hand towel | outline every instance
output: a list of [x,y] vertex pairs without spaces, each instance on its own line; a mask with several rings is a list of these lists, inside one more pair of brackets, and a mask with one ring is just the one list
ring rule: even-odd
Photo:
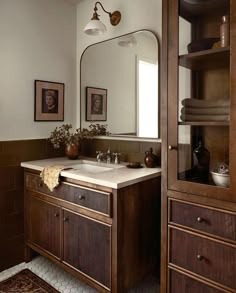
[[182,114],[186,114],[203,115],[229,115],[229,107],[222,107],[208,108],[210,107],[202,108],[194,108],[182,107],[181,112]]
[[204,108],[209,107],[207,108],[224,107],[229,107],[229,101],[228,99],[210,100],[212,101],[207,100],[203,100],[190,98],[185,98],[187,99],[182,100],[182,105],[186,107],[193,108]]
[[41,171],[40,176],[45,184],[46,184],[50,191],[53,191],[54,188],[59,185],[59,178],[61,170],[65,169],[64,168],[64,166],[56,165],[52,166],[49,166],[44,168],[42,172]]
[[229,115],[197,115],[185,114],[181,114],[180,119],[183,121],[229,121]]

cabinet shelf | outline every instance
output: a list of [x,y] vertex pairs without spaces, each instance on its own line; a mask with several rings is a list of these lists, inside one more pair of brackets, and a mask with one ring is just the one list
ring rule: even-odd
[[199,70],[212,69],[229,66],[230,58],[230,49],[231,48],[228,47],[224,48],[217,48],[196,52],[187,54],[179,56],[179,65],[186,68],[193,70]]
[[218,15],[220,16],[225,15],[229,13],[229,1],[216,0],[212,0],[207,3],[207,1],[201,4],[191,4],[187,2],[184,0],[180,0],[180,4],[179,15],[187,20],[191,22],[194,18],[204,17],[208,15],[212,15],[213,10],[214,11],[214,15]]
[[197,126],[229,126],[229,121],[186,121],[184,122],[178,122],[178,125],[182,125]]

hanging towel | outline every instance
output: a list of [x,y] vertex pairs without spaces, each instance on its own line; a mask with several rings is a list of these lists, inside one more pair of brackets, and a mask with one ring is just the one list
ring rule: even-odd
[[194,108],[182,107],[181,112],[183,114],[203,115],[229,115],[229,107],[222,107],[208,108],[210,107],[204,108]]
[[229,101],[228,99],[212,100],[211,101],[207,100],[203,100],[190,98],[185,98],[187,99],[182,100],[182,105],[186,107],[193,108],[208,108],[225,107],[229,107]]
[[229,115],[197,115],[185,114],[181,114],[180,119],[183,121],[229,121]]
[[59,178],[61,170],[65,169],[64,168],[64,166],[56,165],[52,166],[49,166],[44,168],[42,172],[40,173],[40,177],[41,177],[43,182],[46,184],[50,191],[53,191],[54,188],[59,185]]

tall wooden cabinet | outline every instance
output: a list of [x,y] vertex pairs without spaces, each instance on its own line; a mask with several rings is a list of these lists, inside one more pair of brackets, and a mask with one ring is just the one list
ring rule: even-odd
[[[164,0],[163,5],[162,65],[161,85],[162,89],[162,209],[161,278],[161,293],[236,292],[236,64],[236,0]],[[220,167],[229,165],[229,182],[227,186],[216,185],[211,172],[218,171]],[[229,45],[222,47],[220,40],[220,29],[224,15],[229,16],[230,22],[229,34],[230,38]]]

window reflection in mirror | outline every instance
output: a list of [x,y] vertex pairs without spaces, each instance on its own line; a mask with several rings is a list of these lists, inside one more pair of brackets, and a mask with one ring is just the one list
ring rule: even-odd
[[159,46],[157,38],[152,32],[144,30],[136,32],[89,46],[84,52],[81,59],[81,127],[88,127],[90,123],[102,123],[97,121],[86,121],[86,87],[90,87],[107,89],[107,120],[102,122],[108,124],[108,130],[112,136],[122,136],[148,138],[159,138],[158,96],[159,62]]

